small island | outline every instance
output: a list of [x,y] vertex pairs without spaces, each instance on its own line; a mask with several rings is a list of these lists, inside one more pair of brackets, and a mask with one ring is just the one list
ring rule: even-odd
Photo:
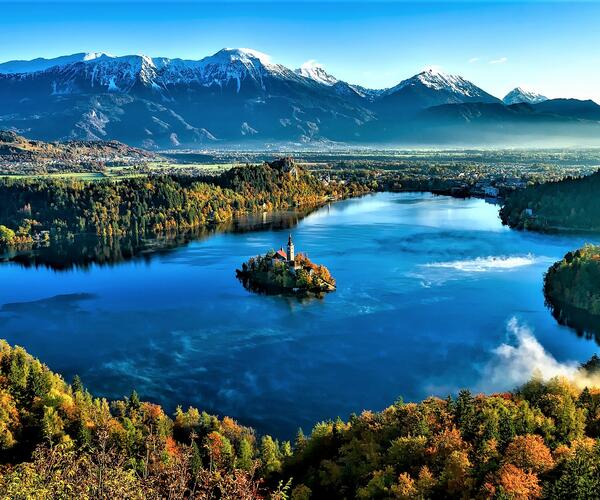
[[326,292],[330,292],[336,289],[335,281],[326,267],[314,263],[303,253],[296,254],[292,238],[290,233],[287,245],[287,251],[281,247],[278,251],[271,250],[267,254],[253,257],[243,264],[241,269],[236,271],[238,277],[247,289],[270,294],[291,294],[300,296],[311,295],[320,295]]

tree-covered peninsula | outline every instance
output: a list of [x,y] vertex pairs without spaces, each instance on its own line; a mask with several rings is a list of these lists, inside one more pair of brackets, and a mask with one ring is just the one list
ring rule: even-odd
[[580,309],[592,315],[600,316],[600,246],[592,245],[587,245],[575,251],[568,252],[563,259],[553,264],[546,273],[544,284],[544,290],[546,298],[550,305],[557,308],[568,306]]
[[287,251],[281,248],[277,251],[271,250],[267,254],[253,257],[243,264],[241,269],[237,269],[237,275],[248,289],[268,293],[280,293],[300,295],[317,294],[334,291],[336,287],[335,281],[326,267],[313,263],[304,253],[295,253],[295,247],[290,233],[287,245]]
[[513,228],[552,232],[567,231],[578,232],[600,232],[600,198],[598,194],[600,190],[600,171],[587,177],[575,178],[569,178],[555,182],[551,182],[533,185],[526,188],[514,191],[507,196],[500,211],[500,215],[503,222]]
[[513,392],[488,395],[473,395],[466,390],[445,399],[432,397],[417,403],[398,401],[381,412],[364,411],[346,421],[339,419],[317,423],[307,436],[300,430],[293,443],[259,435],[228,417],[218,418],[193,408],[177,409],[171,418],[156,404],[141,401],[135,392],[125,399],[111,402],[93,396],[77,377],[69,384],[19,347],[12,347],[2,341],[0,345],[0,497],[15,499],[93,498],[174,499],[188,498],[237,500],[266,499],[436,499],[449,498],[538,499],[595,499],[600,489],[600,389],[584,386],[600,381],[600,359],[595,357],[581,367],[572,380],[554,378],[546,382],[536,378]]
[[[514,228],[544,232],[569,232],[596,233],[600,231],[600,171],[586,177],[568,178],[558,181],[533,185],[523,189],[515,191],[508,195],[500,211],[502,222]],[[544,278],[544,291],[546,302],[558,322],[576,330],[578,334],[595,335],[600,342],[600,246],[587,245],[582,248],[568,252],[564,257],[549,268]]]
[[197,178],[173,176],[144,176],[119,180],[85,181],[43,178],[24,180],[8,179],[0,180],[0,246],[8,246],[69,238],[84,233],[107,237],[133,235],[151,235],[180,232],[229,220],[236,216],[251,213],[293,209],[318,206],[328,201],[365,193],[370,188],[356,183],[336,182],[323,182],[287,157],[274,162],[233,168],[216,177]]

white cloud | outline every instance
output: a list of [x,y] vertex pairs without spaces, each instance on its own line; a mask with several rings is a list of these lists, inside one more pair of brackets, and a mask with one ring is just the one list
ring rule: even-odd
[[468,61],[470,64],[478,62],[481,59],[478,57],[473,57],[474,58],[470,58]]
[[311,59],[306,61],[299,67],[302,69],[323,68],[323,67],[318,61],[314,59]]
[[508,61],[507,57],[499,57],[501,58],[491,60],[490,59],[489,64],[503,64],[507,62]]
[[600,386],[600,377],[596,376],[591,379],[587,374],[580,371],[578,363],[573,361],[567,362],[559,362],[540,344],[529,327],[520,324],[514,316],[508,323],[507,330],[513,341],[512,344],[503,343],[492,351],[493,355],[491,359],[484,368],[481,380],[476,389],[483,392],[491,392],[507,390],[511,390],[527,382],[534,375],[538,376],[545,380],[555,377],[566,377],[581,388],[588,386]]

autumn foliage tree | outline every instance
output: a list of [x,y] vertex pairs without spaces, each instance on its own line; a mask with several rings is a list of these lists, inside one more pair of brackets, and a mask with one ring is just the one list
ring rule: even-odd
[[551,450],[546,446],[542,437],[538,435],[524,435],[520,436],[516,436],[506,449],[504,456],[504,461],[529,472],[540,473],[546,473],[554,467],[554,460],[551,454]]

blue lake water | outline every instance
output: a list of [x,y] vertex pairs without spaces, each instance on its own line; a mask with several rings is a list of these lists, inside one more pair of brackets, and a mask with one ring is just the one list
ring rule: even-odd
[[144,260],[58,272],[45,268],[26,268],[14,263],[0,265],[0,337],[24,347],[70,381],[76,372],[93,394],[122,398],[135,388],[142,398],[162,404],[171,412],[178,403],[237,418],[242,423],[281,437],[291,437],[300,425],[308,432],[316,421],[370,409],[382,409],[400,396],[411,401],[435,394],[443,397],[463,387],[488,391],[509,389],[528,376],[533,367],[553,369],[589,359],[598,345],[557,324],[543,303],[542,275],[550,264],[584,242],[586,238],[543,235],[514,231],[500,225],[497,206],[478,199],[465,200],[421,194],[380,194],[337,203],[312,213],[291,229],[297,251],[305,251],[314,261],[326,265],[337,280],[338,290],[324,298],[301,302],[297,299],[251,294],[235,278],[235,269],[251,256],[286,243],[288,230],[267,230],[243,233],[220,233]]

